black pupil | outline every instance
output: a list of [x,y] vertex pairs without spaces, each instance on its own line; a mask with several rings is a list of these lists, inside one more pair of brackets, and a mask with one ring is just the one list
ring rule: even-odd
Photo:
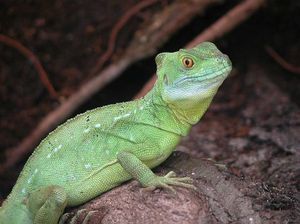
[[190,60],[186,59],[185,62],[186,66],[189,66],[190,64]]

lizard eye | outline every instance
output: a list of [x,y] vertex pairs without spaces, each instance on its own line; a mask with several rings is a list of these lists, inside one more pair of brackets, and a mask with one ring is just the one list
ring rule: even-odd
[[182,60],[182,65],[183,63],[184,67],[188,68],[192,68],[194,64],[194,63],[193,59],[192,59],[188,57],[184,57]]

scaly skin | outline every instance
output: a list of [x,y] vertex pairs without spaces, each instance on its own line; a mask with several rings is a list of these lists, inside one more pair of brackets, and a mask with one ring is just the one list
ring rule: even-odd
[[198,122],[208,107],[218,89],[231,70],[231,63],[227,56],[223,54],[211,43],[205,42],[190,50],[182,50],[172,53],[161,53],[156,58],[158,79],[152,90],[142,99],[107,106],[88,111],[69,120],[48,135],[35,150],[25,165],[11,193],[0,209],[0,224],[7,224],[29,223],[42,224],[47,223],[52,224],[57,223],[66,206],[73,206],[81,204],[91,199],[131,178],[135,178],[145,187],[153,188],[161,187],[173,190],[171,185],[192,188],[191,179],[186,177],[178,177],[172,172],[163,177],[155,175],[150,169],[165,161],[179,142],[182,136],[187,135],[192,126]]

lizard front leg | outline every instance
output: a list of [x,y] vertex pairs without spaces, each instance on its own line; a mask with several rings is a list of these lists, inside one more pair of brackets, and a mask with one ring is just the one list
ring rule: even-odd
[[183,187],[187,188],[196,189],[194,185],[191,184],[192,180],[190,177],[176,177],[175,172],[171,171],[167,175],[163,176],[158,176],[153,173],[151,169],[147,166],[137,157],[133,154],[125,151],[118,152],[117,158],[122,167],[134,178],[138,180],[142,185],[142,186],[146,187],[150,189],[154,189],[158,187],[165,188],[175,192],[174,188],[170,185]]
[[65,191],[62,187],[56,186],[46,186],[48,187],[43,187],[31,193],[28,198],[28,207],[34,218],[34,224],[55,224],[58,222],[59,218],[62,214],[67,204],[67,195]]

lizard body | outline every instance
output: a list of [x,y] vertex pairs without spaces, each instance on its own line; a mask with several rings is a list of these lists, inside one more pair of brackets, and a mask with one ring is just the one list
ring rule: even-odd
[[154,87],[145,97],[138,100],[110,105],[85,112],[69,120],[50,133],[38,146],[25,165],[11,193],[0,209],[0,224],[34,223],[39,224],[46,223],[53,224],[57,223],[66,206],[75,206],[83,203],[91,199],[131,178],[135,178],[145,187],[162,187],[172,189],[171,185],[186,187],[193,187],[186,177],[175,177],[172,172],[163,177],[157,176],[150,169],[165,161],[179,142],[182,136],[186,136],[193,125],[198,122],[208,107],[218,89],[231,70],[231,63],[227,56],[223,54],[211,43],[205,42],[190,50],[182,50],[172,53],[161,53],[156,58],[158,79]]

